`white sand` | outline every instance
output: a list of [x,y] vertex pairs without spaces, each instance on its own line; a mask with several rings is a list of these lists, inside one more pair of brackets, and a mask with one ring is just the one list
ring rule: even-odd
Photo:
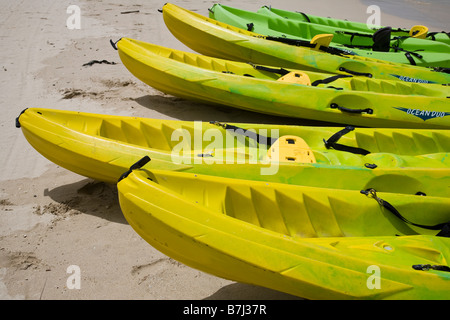
[[[288,120],[238,110],[200,105],[164,94],[141,83],[127,71],[108,42],[126,36],[186,51],[191,51],[174,38],[167,29],[159,12],[165,1],[138,0],[81,1],[39,0],[13,1],[1,0],[1,22],[0,109],[0,162],[2,166],[0,173],[0,299],[297,299],[283,293],[221,279],[187,267],[165,256],[150,246],[135,233],[123,217],[118,204],[116,187],[93,181],[61,168],[44,158],[28,144],[20,130],[14,127],[14,120],[24,108],[31,106],[99,113],[185,120],[215,120],[268,123],[281,122]],[[278,0],[275,7],[365,22],[368,16],[365,5],[356,0],[324,1],[310,1]],[[207,8],[217,1],[183,0],[174,3],[207,16]],[[81,29],[68,30],[66,21],[70,15],[66,11],[69,5],[78,5],[81,10]],[[80,266],[81,289],[68,289],[66,282],[69,276],[67,270],[70,265]],[[409,27],[422,21],[400,19],[382,12],[382,24]],[[269,3],[263,1],[244,1],[230,0],[223,4],[253,10]],[[81,66],[90,60],[116,61],[117,65],[95,64],[89,67]],[[443,20],[433,20],[438,32],[446,28]],[[138,9],[138,13],[120,14]]]

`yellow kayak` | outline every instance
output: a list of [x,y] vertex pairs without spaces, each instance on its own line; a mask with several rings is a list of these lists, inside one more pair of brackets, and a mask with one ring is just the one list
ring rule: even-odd
[[224,105],[262,113],[288,117],[299,118],[369,127],[435,128],[450,128],[450,87],[434,84],[421,84],[346,75],[338,75],[264,66],[226,60],[171,49],[132,39],[122,38],[117,43],[118,52],[123,63],[132,74],[145,83],[166,93],[192,100]]
[[290,44],[279,42],[280,39],[273,39],[266,36],[225,24],[167,2],[163,7],[163,16],[166,26],[176,38],[192,49],[202,54],[220,58],[246,62],[312,71],[343,74],[358,74],[379,79],[396,80],[411,82],[435,83],[446,84],[450,83],[450,74],[425,67],[408,65],[352,55],[345,51],[330,49],[327,43],[330,39],[325,36],[314,39],[307,43],[297,42]]
[[[191,267],[231,280],[258,285],[310,299],[450,299],[449,283],[450,279],[450,239],[439,228],[448,228],[450,199],[383,193],[369,195],[356,191],[316,188],[207,176],[189,173],[148,170],[134,170],[118,183],[120,206],[125,217],[134,230],[150,244],[163,253]],[[386,203],[396,210],[388,211]],[[433,231],[427,227],[437,227]]]
[[200,122],[154,119],[97,114],[39,108],[28,108],[20,114],[16,121],[28,142],[40,153],[54,163],[81,175],[114,184],[129,166],[147,154],[151,159],[148,168],[188,172],[222,177],[238,177],[243,179],[340,189],[358,190],[372,188],[382,192],[392,192],[405,194],[450,197],[450,130],[374,129],[370,128],[286,126],[243,123]]

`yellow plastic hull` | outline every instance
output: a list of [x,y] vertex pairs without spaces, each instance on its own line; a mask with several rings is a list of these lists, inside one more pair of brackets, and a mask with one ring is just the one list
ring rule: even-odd
[[[421,130],[357,128],[343,136],[338,142],[344,145],[369,150],[370,154],[362,155],[326,147],[323,140],[328,139],[342,129],[331,127],[312,127],[247,124],[227,124],[250,130],[268,137],[281,137],[287,135],[302,137],[314,154],[316,163],[302,163],[286,161],[267,161],[268,147],[254,142],[233,131],[211,123],[126,117],[47,109],[29,108],[19,116],[18,121],[25,137],[36,150],[51,161],[73,172],[98,180],[115,183],[131,164],[148,155],[151,159],[148,168],[190,172],[218,176],[238,177],[244,179],[357,190],[374,188],[378,190],[408,194],[424,193],[430,196],[450,196],[450,167],[448,153],[450,149],[450,130]],[[215,135],[219,145],[212,146]],[[371,170],[366,164],[376,165]],[[227,140],[232,146],[227,148]],[[182,145],[186,148],[176,150]]]
[[[337,123],[371,127],[436,128],[450,128],[450,88],[446,86],[371,79],[360,77],[340,78],[326,85],[322,84],[316,86],[299,84],[288,81],[279,81],[280,75],[265,71],[255,69],[247,63],[228,61],[170,49],[137,40],[122,38],[117,44],[121,60],[130,72],[143,82],[161,91],[187,99],[224,105],[267,114]],[[313,72],[303,72],[303,76],[314,82],[326,79],[333,75]]]
[[[320,189],[214,177],[174,172],[136,170],[118,183],[120,205],[127,220],[137,233],[158,250],[171,257],[194,268],[228,279],[262,286],[310,299],[449,299],[450,272],[432,270],[424,271],[412,269],[414,264],[447,265],[450,257],[450,239],[431,235],[428,231],[412,230],[401,221],[381,209],[376,201],[353,191]],[[448,198],[429,198],[413,196],[384,194],[380,196],[399,206],[399,211],[411,213],[422,205],[430,209],[431,219],[449,221]],[[416,218],[425,218],[418,212]]]

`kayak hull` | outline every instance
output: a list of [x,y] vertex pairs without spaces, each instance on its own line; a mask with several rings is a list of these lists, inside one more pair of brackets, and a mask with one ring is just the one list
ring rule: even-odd
[[[166,93],[191,100],[224,105],[267,114],[343,124],[372,127],[433,128],[450,128],[449,98],[450,90],[447,86],[410,83],[353,77],[345,77],[337,79],[326,85],[304,85],[280,80],[279,75],[255,68],[262,68],[266,66],[253,66],[249,64],[199,55],[171,49],[123,37],[117,44],[119,55],[123,63],[132,74],[145,83]],[[303,74],[315,83],[329,79],[334,75],[301,70],[297,74]],[[295,70],[281,68],[285,72],[297,73]],[[269,69],[281,70],[271,67]]]
[[323,24],[316,24],[289,17],[303,15],[293,13],[283,16],[277,15],[269,7],[264,7],[256,12],[247,11],[215,3],[209,10],[209,17],[216,20],[245,30],[249,30],[262,35],[308,41],[317,35],[328,34],[333,35],[330,46],[351,51],[355,55],[399,63],[433,67],[450,68],[450,46],[440,42],[410,37],[398,38],[390,41],[386,48],[374,50],[373,30],[370,35],[358,33],[350,28],[345,28],[334,23],[333,27]]
[[[129,169],[130,163],[134,163],[146,155],[152,159],[146,166],[152,169],[189,172],[214,176],[237,177],[242,179],[342,189],[360,190],[374,188],[380,191],[407,194],[425,194],[429,196],[450,197],[450,179],[448,157],[450,146],[450,133],[446,130],[421,130],[356,128],[341,137],[339,144],[369,151],[367,155],[357,154],[326,147],[323,140],[328,140],[342,129],[333,127],[309,127],[235,123],[223,123],[219,125],[210,123],[115,116],[38,108],[29,108],[19,116],[18,121],[25,138],[37,151],[54,163],[81,175],[102,181],[116,183],[122,174]],[[315,156],[315,163],[284,161],[266,158],[272,144],[265,145],[269,139],[285,136],[302,137]],[[260,134],[259,144],[238,131],[249,131]]]
[[[309,215],[319,233],[324,232],[320,237],[311,237],[305,232],[309,224],[301,221],[302,204],[290,209],[300,221],[289,221],[287,207],[280,205],[273,215],[266,216],[269,210],[260,209],[254,212],[254,207],[245,205],[244,189],[252,191],[252,199],[258,195],[259,201],[274,191],[278,199],[288,194],[304,199],[310,190],[300,191],[300,187],[262,184],[234,179],[213,178],[198,175],[137,170],[118,183],[120,205],[126,219],[139,235],[161,252],[189,266],[227,279],[266,287],[310,299],[449,299],[447,287],[450,274],[444,271],[418,271],[411,266],[420,263],[445,265],[449,252],[450,239],[427,235],[389,236],[380,228],[379,235],[365,236],[346,236],[342,233],[343,225],[337,236],[329,233],[336,221],[341,216],[335,212],[327,220],[317,205]],[[218,204],[207,197],[213,193],[206,191],[213,182]],[[373,206],[375,212],[378,204],[372,199],[362,198],[368,202],[360,206]],[[381,271],[377,289],[372,270]],[[217,199],[217,191],[223,187],[225,192],[221,200]],[[337,192],[334,196],[345,202],[345,196]],[[189,191],[184,187],[184,183],[190,183]],[[378,219],[386,219],[379,211]],[[269,206],[269,197],[263,205]],[[282,216],[284,223],[278,224]]]

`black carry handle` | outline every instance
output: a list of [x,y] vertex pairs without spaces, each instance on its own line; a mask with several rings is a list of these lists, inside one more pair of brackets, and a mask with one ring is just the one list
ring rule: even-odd
[[118,182],[125,178],[134,170],[139,169],[141,168],[151,160],[149,156],[145,156],[139,160],[130,167],[129,170],[122,174],[118,180]]
[[115,50],[119,50],[118,49],[116,45],[122,38],[121,38],[115,42],[112,41],[112,39],[110,39],[110,43]]
[[330,108],[337,109],[343,112],[354,113],[362,113],[373,114],[373,109],[369,108],[363,109],[352,109],[340,106],[337,104],[336,103],[332,103],[331,105],[330,103]]

